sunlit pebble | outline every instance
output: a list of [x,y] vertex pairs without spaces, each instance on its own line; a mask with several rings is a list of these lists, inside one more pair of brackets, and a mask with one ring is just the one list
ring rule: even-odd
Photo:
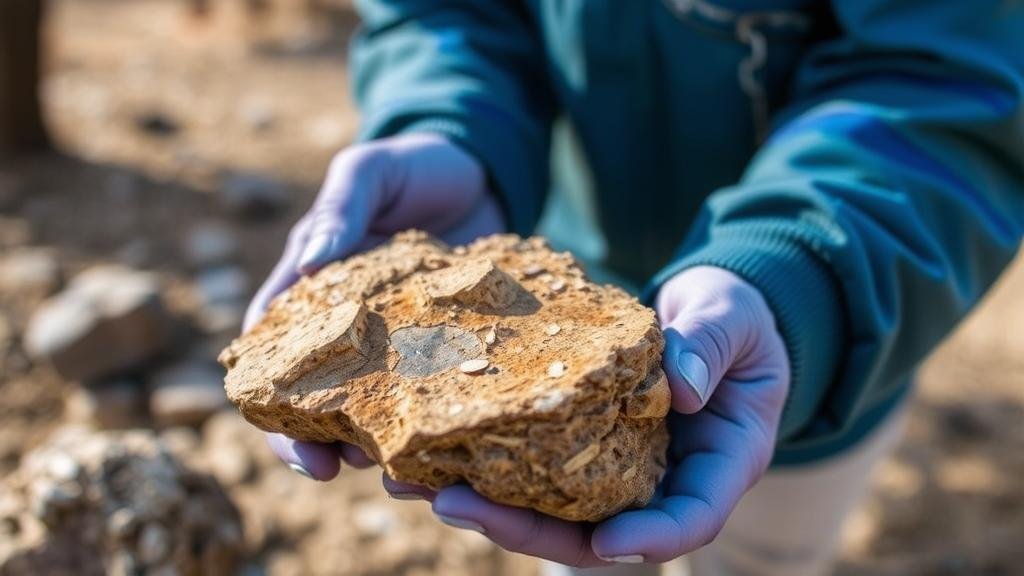
[[566,283],[562,280],[555,280],[548,285],[550,289],[555,292],[560,292],[565,289]]
[[463,246],[458,246],[453,249],[453,253],[456,255],[464,255],[467,253],[467,249]]
[[553,378],[557,378],[564,375],[566,369],[565,364],[559,361],[557,361],[550,364],[547,370],[547,375]]
[[484,336],[484,340],[485,344],[490,345],[496,343],[496,333],[494,329],[490,329]]
[[526,278],[530,278],[536,276],[545,272],[546,270],[544,267],[538,264],[532,264],[523,269],[523,274]]
[[542,282],[549,283],[553,281],[554,280],[554,276],[548,273],[544,273],[539,276],[539,278]]
[[454,404],[449,407],[448,412],[448,416],[454,416],[462,412],[464,408],[462,404]]
[[477,374],[483,372],[489,365],[489,361],[485,359],[474,359],[462,362],[459,367],[460,371],[467,374]]
[[551,336],[555,336],[561,331],[561,327],[557,324],[552,324],[546,325],[545,331],[547,335]]

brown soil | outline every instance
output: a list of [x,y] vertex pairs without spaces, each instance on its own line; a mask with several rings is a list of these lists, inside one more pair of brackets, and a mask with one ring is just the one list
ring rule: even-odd
[[[243,239],[242,262],[254,279],[263,278],[280,249],[289,225],[309,203],[331,154],[351,138],[356,120],[346,94],[344,44],[356,22],[346,3],[308,19],[293,8],[274,10],[266,21],[245,23],[231,0],[215,1],[213,19],[204,25],[188,18],[183,2],[171,0],[54,0],[50,16],[45,110],[61,152],[0,165],[0,188],[13,182],[21,191],[12,203],[0,189],[0,250],[19,244],[56,248],[65,278],[89,263],[122,261],[160,271],[173,286],[184,286],[187,272],[182,255],[182,232],[193,222],[220,218],[214,193],[219,172],[254,167],[291,183],[291,209],[272,220],[255,223],[225,220]],[[851,521],[838,571],[841,575],[1024,574],[1024,387],[1024,262],[1019,262],[987,302],[923,369],[909,432],[896,457],[880,469],[871,500]],[[315,485],[275,463],[256,432],[233,416],[213,420],[199,437],[177,429],[170,437],[224,480],[242,513],[251,565],[272,574],[530,574],[533,562],[498,552],[478,536],[449,529],[434,521],[425,505],[388,502],[381,492],[377,471],[344,471],[340,481]],[[25,450],[38,443],[60,420],[62,401],[71,388],[44,367],[34,366],[23,356],[18,337],[36,300],[29,296],[0,299],[0,317],[11,329],[0,331],[0,474],[11,471]],[[225,341],[205,343],[212,355]]]

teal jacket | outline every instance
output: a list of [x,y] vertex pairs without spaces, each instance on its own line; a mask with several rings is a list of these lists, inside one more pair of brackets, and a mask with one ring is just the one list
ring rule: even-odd
[[776,454],[777,464],[812,459],[853,442],[903,396],[916,366],[974,305],[1016,253],[1024,224],[1024,1],[1015,0],[362,0],[356,2],[365,23],[352,49],[353,85],[362,114],[361,139],[372,139],[409,131],[441,131],[478,156],[487,168],[514,230],[525,235],[539,229],[581,256],[598,275],[645,288],[649,297],[670,276],[689,265],[710,264],[730,269],[760,288],[774,311],[789,352],[793,375]]

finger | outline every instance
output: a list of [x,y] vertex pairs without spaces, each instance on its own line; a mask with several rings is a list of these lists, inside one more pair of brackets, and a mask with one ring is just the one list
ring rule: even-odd
[[500,546],[510,551],[535,556],[570,566],[589,567],[605,564],[593,552],[590,545],[590,529],[588,525],[556,519],[532,510],[502,505],[488,501],[467,486],[459,485],[441,489],[433,502],[433,511],[441,521],[454,527],[473,530],[483,533]]
[[729,297],[706,302],[698,309],[683,309],[665,327],[665,352],[663,356],[663,368],[666,373],[672,393],[672,407],[678,412],[686,414],[695,413],[704,407],[727,372],[743,368],[741,360],[748,351],[750,336],[757,327],[750,325],[752,318],[745,308]]
[[255,295],[246,312],[243,324],[243,331],[249,330],[263,315],[267,307],[273,298],[297,281],[299,276],[296,270],[298,258],[308,238],[310,221],[308,217],[303,217],[292,229],[287,240],[283,254],[268,277]]
[[342,459],[352,467],[362,469],[368,468],[376,465],[376,462],[370,457],[359,447],[353,444],[343,442],[339,442],[336,446]]
[[460,147],[452,144],[444,136],[428,133],[413,133],[392,140],[385,150],[391,161],[386,163],[386,173],[383,178],[388,200],[380,205],[380,209],[373,221],[372,230],[387,235],[413,227],[435,234],[444,233],[463,221],[486,195],[486,180],[485,173],[479,161]]
[[296,441],[281,434],[267,434],[267,439],[271,449],[278,457],[294,471],[308,478],[321,481],[330,480],[337,476],[340,470],[340,454],[336,445]]
[[424,486],[396,481],[386,474],[386,472],[382,474],[382,484],[391,497],[400,500],[420,500],[433,501],[438,493]]
[[336,156],[332,162],[317,198],[310,212],[311,223],[308,238],[298,259],[297,271],[303,274],[311,274],[332,261],[340,259],[349,254],[366,235],[371,219],[381,204],[386,202],[383,180],[388,159],[379,147],[365,146],[347,150]]
[[[693,551],[713,540],[746,491],[762,476],[770,461],[778,420],[768,414],[778,414],[779,394],[774,390],[780,387],[774,377],[740,383],[726,380],[719,395],[698,415],[674,415],[669,418],[673,433],[673,459],[679,459],[679,464],[671,470],[663,484],[664,495],[647,509],[622,513],[597,527],[593,539],[594,552],[604,558],[623,556],[641,557],[647,562],[664,562]],[[766,410],[761,410],[763,404],[773,404]]]

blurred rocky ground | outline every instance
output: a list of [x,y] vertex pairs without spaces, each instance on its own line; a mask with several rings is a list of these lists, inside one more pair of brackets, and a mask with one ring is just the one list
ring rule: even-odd
[[[271,1],[258,15],[245,12],[242,0],[209,0],[209,14],[198,19],[184,0],[54,0],[51,11],[45,105],[59,152],[0,163],[0,475],[0,574],[49,554],[86,572],[97,566],[75,556],[66,534],[76,526],[102,548],[105,567],[115,572],[133,567],[161,574],[234,564],[242,574],[460,575],[533,573],[532,561],[504,554],[473,533],[446,528],[434,520],[426,504],[389,502],[379,487],[379,472],[345,470],[341,479],[325,485],[307,481],[276,462],[255,430],[226,405],[215,355],[238,332],[247,301],[281,250],[288,227],[311,201],[331,154],[351,139],[356,122],[346,91],[344,45],[357,22],[346,0]],[[907,437],[896,456],[879,469],[871,499],[849,523],[839,575],[1024,574],[1024,297],[1024,263],[1018,262],[978,311],[923,368]],[[171,502],[156,512],[134,510],[138,495],[118,490],[107,472],[123,468]],[[210,553],[179,547],[197,534],[211,541]],[[179,495],[209,504],[209,510],[188,512]]]

